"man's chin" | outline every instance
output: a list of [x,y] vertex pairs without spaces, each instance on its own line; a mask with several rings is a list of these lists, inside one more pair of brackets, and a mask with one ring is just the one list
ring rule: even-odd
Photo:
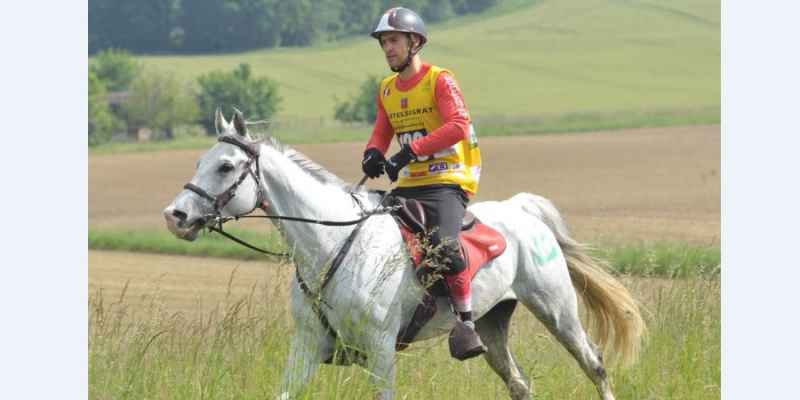
[[402,62],[393,63],[388,61],[387,60],[387,64],[392,71],[393,69],[393,71],[402,66]]

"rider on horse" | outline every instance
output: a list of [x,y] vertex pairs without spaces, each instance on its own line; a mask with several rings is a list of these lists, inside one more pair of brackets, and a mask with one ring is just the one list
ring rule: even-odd
[[[453,75],[449,70],[422,62],[418,53],[428,40],[422,19],[414,12],[405,8],[397,7],[385,11],[371,35],[378,40],[393,74],[382,80],[377,97],[377,118],[362,161],[363,172],[371,178],[377,178],[385,172],[393,183],[397,180],[397,187],[392,191],[394,195],[419,201],[425,209],[429,246],[437,250],[432,261],[443,269],[451,301],[459,317],[476,337],[472,315],[470,281],[464,274],[466,264],[459,247],[458,238],[467,203],[477,192],[481,166],[480,154],[474,130],[460,90]],[[397,138],[401,149],[387,160],[383,157],[393,137]]]

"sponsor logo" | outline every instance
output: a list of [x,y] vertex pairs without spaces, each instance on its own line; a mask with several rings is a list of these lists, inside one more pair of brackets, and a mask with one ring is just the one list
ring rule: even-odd
[[400,100],[400,104],[401,108],[406,109],[408,106],[408,98],[401,98]]
[[479,166],[474,166],[471,168],[471,172],[476,181],[478,181],[480,180],[481,172],[481,166],[477,165]]
[[418,177],[422,177],[427,175],[427,172],[425,171],[420,171],[416,172],[412,172],[410,173],[410,177],[414,178]]
[[443,78],[447,89],[450,95],[454,102],[457,111],[460,116],[466,119],[469,119],[469,114],[466,109],[466,105],[465,104],[459,88],[453,77],[449,74],[445,73]]
[[441,161],[443,162],[436,162],[429,164],[428,168],[428,172],[433,173],[445,171],[449,168],[448,167],[447,162]]
[[476,132],[472,123],[470,123],[469,126],[469,132],[468,137],[469,135],[469,141],[471,148],[474,148],[478,146],[478,141]]
[[[406,110],[405,111],[389,113],[388,115],[390,119],[394,120],[395,119],[406,117],[414,115],[419,115],[433,112],[433,107],[426,107],[422,108],[418,108]],[[385,96],[387,96],[388,90],[388,86],[385,92]]]

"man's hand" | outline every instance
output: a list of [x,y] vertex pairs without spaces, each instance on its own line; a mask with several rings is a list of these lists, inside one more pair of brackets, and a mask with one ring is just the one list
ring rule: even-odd
[[385,170],[391,182],[395,182],[398,178],[398,172],[411,161],[417,158],[409,146],[403,146],[399,152],[394,155],[388,160],[386,162]]
[[363,160],[362,161],[362,170],[364,174],[373,179],[378,177],[384,173],[385,158],[379,150],[375,148],[370,148],[365,151]]

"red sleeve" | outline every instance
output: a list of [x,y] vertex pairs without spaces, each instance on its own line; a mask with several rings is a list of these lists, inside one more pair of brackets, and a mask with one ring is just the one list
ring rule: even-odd
[[371,137],[368,142],[365,150],[373,147],[378,149],[381,153],[385,154],[391,143],[394,133],[385,110],[380,99],[380,95],[376,95],[376,100],[377,114]]
[[438,110],[442,118],[443,125],[431,132],[425,137],[416,140],[411,143],[411,147],[416,155],[430,155],[449,147],[468,137],[469,127],[469,115],[460,90],[454,78],[448,72],[442,72],[437,78],[435,89],[435,99]]

